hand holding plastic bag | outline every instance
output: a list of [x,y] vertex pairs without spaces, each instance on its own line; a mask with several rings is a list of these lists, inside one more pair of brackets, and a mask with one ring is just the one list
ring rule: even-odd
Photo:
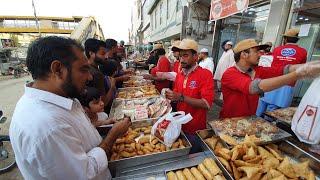
[[192,120],[192,117],[190,113],[186,115],[185,116],[185,112],[181,111],[177,112],[170,113],[163,117],[158,120],[153,126],[151,130],[151,134],[155,136],[168,147],[171,147],[173,143],[177,140],[180,135],[181,131],[181,128],[182,124],[185,124]]
[[309,62],[302,65],[296,69],[296,72],[300,80],[301,79],[311,79],[316,78],[320,76],[320,61],[311,61],[313,62]]

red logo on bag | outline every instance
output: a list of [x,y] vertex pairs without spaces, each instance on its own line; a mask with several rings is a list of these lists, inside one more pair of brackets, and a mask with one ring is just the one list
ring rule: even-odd
[[311,116],[314,115],[314,111],[310,109],[306,111],[307,116]]
[[158,124],[158,128],[166,129],[171,122],[172,121],[164,120],[162,122]]

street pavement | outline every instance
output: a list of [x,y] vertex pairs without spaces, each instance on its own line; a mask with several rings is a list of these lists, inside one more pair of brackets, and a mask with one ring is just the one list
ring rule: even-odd
[[[0,109],[2,109],[5,115],[8,119],[4,124],[0,124],[0,134],[8,134],[8,130],[10,125],[12,115],[16,104],[20,97],[23,95],[24,91],[24,86],[27,81],[31,81],[32,79],[30,76],[26,76],[21,78],[15,79],[12,77],[0,77]],[[23,179],[20,172],[18,168],[17,167],[12,170],[11,171],[4,174],[0,175],[0,179],[11,180],[19,180]],[[210,121],[211,120],[217,119],[220,109],[220,103],[218,103],[213,105],[213,106],[208,113],[208,117],[206,118]],[[216,100],[218,96],[219,95],[216,95]]]

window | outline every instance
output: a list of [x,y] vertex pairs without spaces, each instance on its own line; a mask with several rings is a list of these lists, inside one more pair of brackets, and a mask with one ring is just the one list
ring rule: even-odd
[[181,0],[177,0],[176,5],[176,12],[178,12],[181,8],[182,10],[182,7]]
[[161,1],[160,6],[159,15],[160,21],[159,19],[160,26],[162,23],[162,12],[163,8],[163,4]]

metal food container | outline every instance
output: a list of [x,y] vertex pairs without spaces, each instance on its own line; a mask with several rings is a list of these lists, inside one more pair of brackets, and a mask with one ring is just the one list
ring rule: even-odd
[[[108,166],[111,171],[112,172],[116,170],[135,166],[148,163],[171,158],[180,156],[184,156],[189,154],[191,148],[191,144],[190,143],[186,137],[183,132],[181,132],[180,137],[186,147],[184,148],[171,150],[169,151],[151,154],[132,157],[130,158],[126,158],[113,161],[109,161]],[[132,127],[133,128],[137,128],[149,126],[154,124],[154,121],[150,120],[145,120],[147,121],[141,121],[133,122]]]
[[[201,145],[204,151],[208,151],[211,152],[214,158],[214,159],[226,178],[226,179],[230,179],[233,180],[233,174],[232,176],[218,159],[214,152],[213,151],[207,144],[204,140],[207,138],[214,136],[219,138],[212,129],[206,129],[204,130],[200,130],[196,132],[196,133],[198,137],[201,141]],[[224,145],[227,147],[225,143],[221,143]],[[221,142],[223,142],[222,139]]]
[[[264,121],[264,123],[268,123],[278,129],[276,133],[270,133],[269,136],[272,139],[270,140],[261,140],[263,141],[256,143],[259,145],[267,144],[277,142],[288,138],[292,136],[291,134],[283,130],[275,125],[264,119],[256,116],[251,116],[247,117],[242,117],[234,118],[230,118],[230,121],[232,121],[232,119],[238,120],[239,119],[245,119],[249,122],[252,123],[259,120],[260,121]],[[223,133],[220,129],[215,126],[214,122],[209,122],[210,125],[214,131],[216,135]],[[231,136],[239,142],[243,141],[244,137],[245,136],[237,136],[233,135],[235,136]],[[258,137],[260,136],[260,131],[259,133],[255,135]],[[222,120],[222,121],[224,120],[220,119],[217,121]]]
[[[281,151],[283,155],[289,157],[289,159],[297,163],[300,162],[308,160],[309,162],[309,167],[313,170],[315,174],[317,179],[320,179],[320,159],[318,159],[314,156],[300,148],[292,142],[289,140],[284,140],[280,141],[273,143],[277,145]],[[234,179],[232,174],[230,174],[217,157],[212,149],[206,144],[204,140],[215,135],[214,131],[209,129],[205,129],[207,130],[201,130],[197,132],[197,136],[201,139],[201,144],[204,150],[209,150],[213,155],[218,163],[217,164],[221,169],[227,178],[228,179]],[[225,145],[224,143],[221,144]]]

